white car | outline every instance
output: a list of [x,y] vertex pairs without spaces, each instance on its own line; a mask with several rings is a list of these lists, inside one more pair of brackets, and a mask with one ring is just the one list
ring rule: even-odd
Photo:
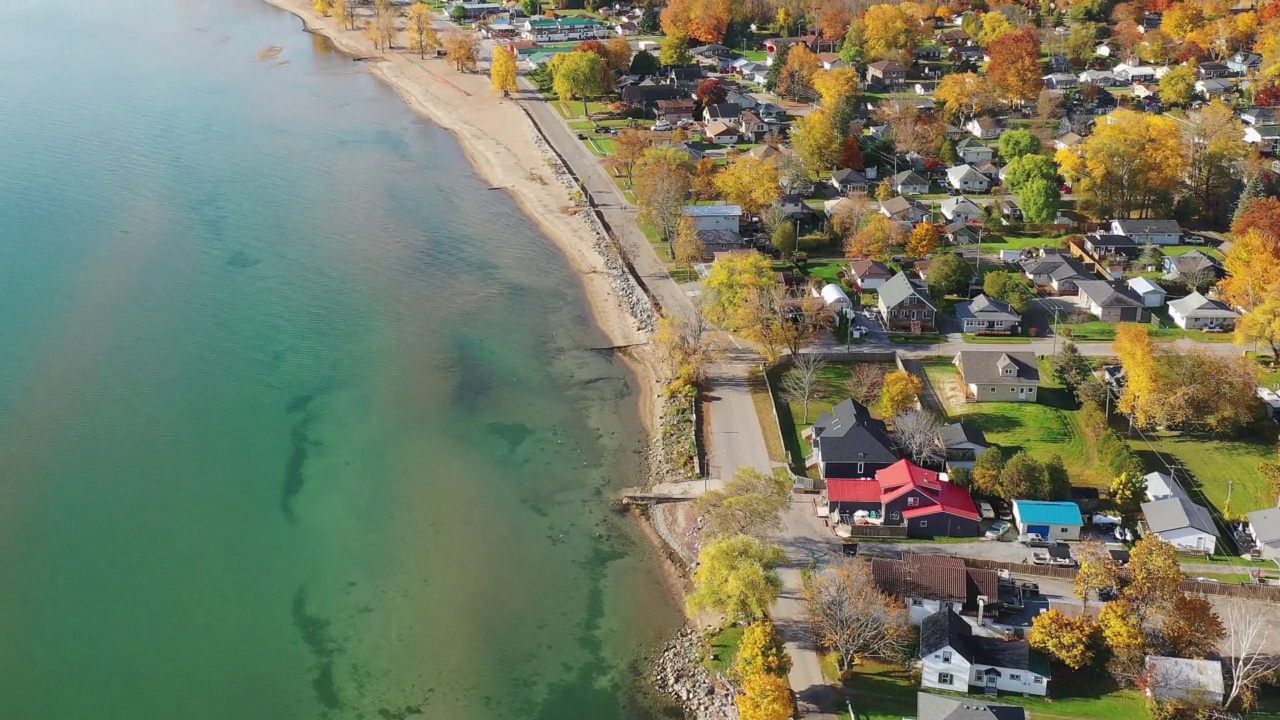
[[653,131],[668,131],[672,129],[672,127],[669,123],[661,122],[654,125],[649,128]]
[[1011,524],[1005,521],[995,521],[984,534],[987,539],[997,540],[1009,531],[1011,527]]

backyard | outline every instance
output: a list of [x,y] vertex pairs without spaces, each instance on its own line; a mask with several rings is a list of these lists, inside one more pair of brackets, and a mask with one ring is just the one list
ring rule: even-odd
[[[801,436],[821,414],[828,412],[836,405],[849,397],[846,385],[854,365],[868,363],[830,362],[820,371],[819,390],[809,404],[807,419],[801,402],[784,398],[779,385],[784,374],[781,369],[771,370],[769,377],[776,399],[781,434],[793,469],[797,474],[805,475],[804,461],[812,450],[811,444]],[[893,365],[886,363],[874,363],[886,373],[895,369]],[[877,412],[872,408],[873,416]]]

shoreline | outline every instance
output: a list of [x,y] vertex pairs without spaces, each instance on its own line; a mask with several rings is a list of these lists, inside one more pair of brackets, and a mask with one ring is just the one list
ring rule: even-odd
[[[593,320],[616,349],[613,354],[637,381],[637,410],[645,436],[642,440],[648,462],[639,479],[646,484],[656,481],[653,458],[661,453],[659,379],[646,348],[628,347],[647,343],[658,314],[652,302],[629,273],[618,250],[591,209],[571,196],[577,188],[571,171],[544,139],[542,130],[518,100],[501,98],[492,88],[487,73],[458,73],[438,58],[421,59],[408,52],[379,53],[360,32],[343,29],[330,17],[317,16],[309,0],[264,0],[301,20],[304,31],[327,38],[338,51],[365,63],[372,74],[393,89],[410,110],[452,133],[475,171],[493,187],[505,190],[562,253],[580,283]],[[657,551],[664,579],[674,599],[683,608],[688,565],[651,519],[642,513],[630,513]]]

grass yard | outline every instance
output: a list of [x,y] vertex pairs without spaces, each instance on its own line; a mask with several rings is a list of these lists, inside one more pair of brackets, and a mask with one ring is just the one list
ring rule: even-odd
[[1039,402],[966,402],[950,358],[929,358],[921,361],[926,374],[950,421],[962,420],[982,430],[989,441],[1002,447],[1008,456],[1023,450],[1042,462],[1056,454],[1061,456],[1074,485],[1106,488],[1111,480],[1096,470],[1092,454],[1079,429],[1074,399],[1057,384],[1047,363],[1042,363]]
[[1019,250],[1031,247],[1060,247],[1066,235],[1056,236],[1022,235],[1011,234],[1002,236],[987,236],[983,238],[982,246],[993,251],[1006,250]]
[[727,674],[737,654],[745,628],[740,625],[734,625],[723,629],[708,639],[707,644],[707,651],[702,663],[709,671]]
[[769,454],[770,460],[774,462],[787,462],[786,451],[783,445],[781,432],[775,420],[776,411],[763,378],[762,370],[756,369],[751,371],[749,378],[750,389],[753,402]]
[[[581,101],[556,101],[553,105],[562,118],[567,119],[571,119],[584,118],[583,109],[583,105]],[[611,111],[611,103],[604,103],[596,101],[587,102],[587,114],[607,113]]]
[[[783,399],[781,395],[780,383],[783,373],[774,371],[770,375],[770,381],[777,397],[776,404],[781,433],[793,469],[797,474],[805,475],[804,461],[812,451],[812,446],[802,435],[820,415],[830,411],[833,406],[850,397],[845,387],[854,363],[842,362],[830,362],[821,371],[819,396],[810,402],[806,419],[802,403]],[[891,364],[876,364],[887,373],[895,369]]]
[[1220,261],[1223,260],[1223,255],[1215,248],[1207,246],[1182,245],[1176,246],[1160,246],[1161,253],[1167,256],[1174,257],[1183,255],[1189,252],[1197,250],[1208,256],[1212,257]]
[[1190,484],[1201,491],[1209,503],[1227,517],[1235,519],[1250,511],[1275,506],[1274,494],[1258,470],[1259,462],[1276,458],[1275,443],[1264,438],[1250,438],[1242,440],[1223,440],[1170,434],[1148,433],[1149,440],[1135,439],[1131,443],[1150,469],[1168,472],[1158,454],[1186,470],[1178,478],[1186,485],[1186,474],[1193,479]]
[[896,344],[923,345],[946,342],[946,337],[940,333],[932,332],[923,332],[918,334],[896,333],[889,333],[889,338],[891,342]]
[[983,336],[968,334],[963,335],[963,342],[977,344],[997,344],[1020,343],[1028,343],[1033,342],[1035,338],[1020,336]]

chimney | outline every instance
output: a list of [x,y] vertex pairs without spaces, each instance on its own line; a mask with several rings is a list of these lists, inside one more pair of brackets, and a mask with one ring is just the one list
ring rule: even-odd
[[987,601],[987,597],[984,595],[979,595],[977,598],[978,609],[977,622],[979,627],[984,626],[984,615],[985,605]]

